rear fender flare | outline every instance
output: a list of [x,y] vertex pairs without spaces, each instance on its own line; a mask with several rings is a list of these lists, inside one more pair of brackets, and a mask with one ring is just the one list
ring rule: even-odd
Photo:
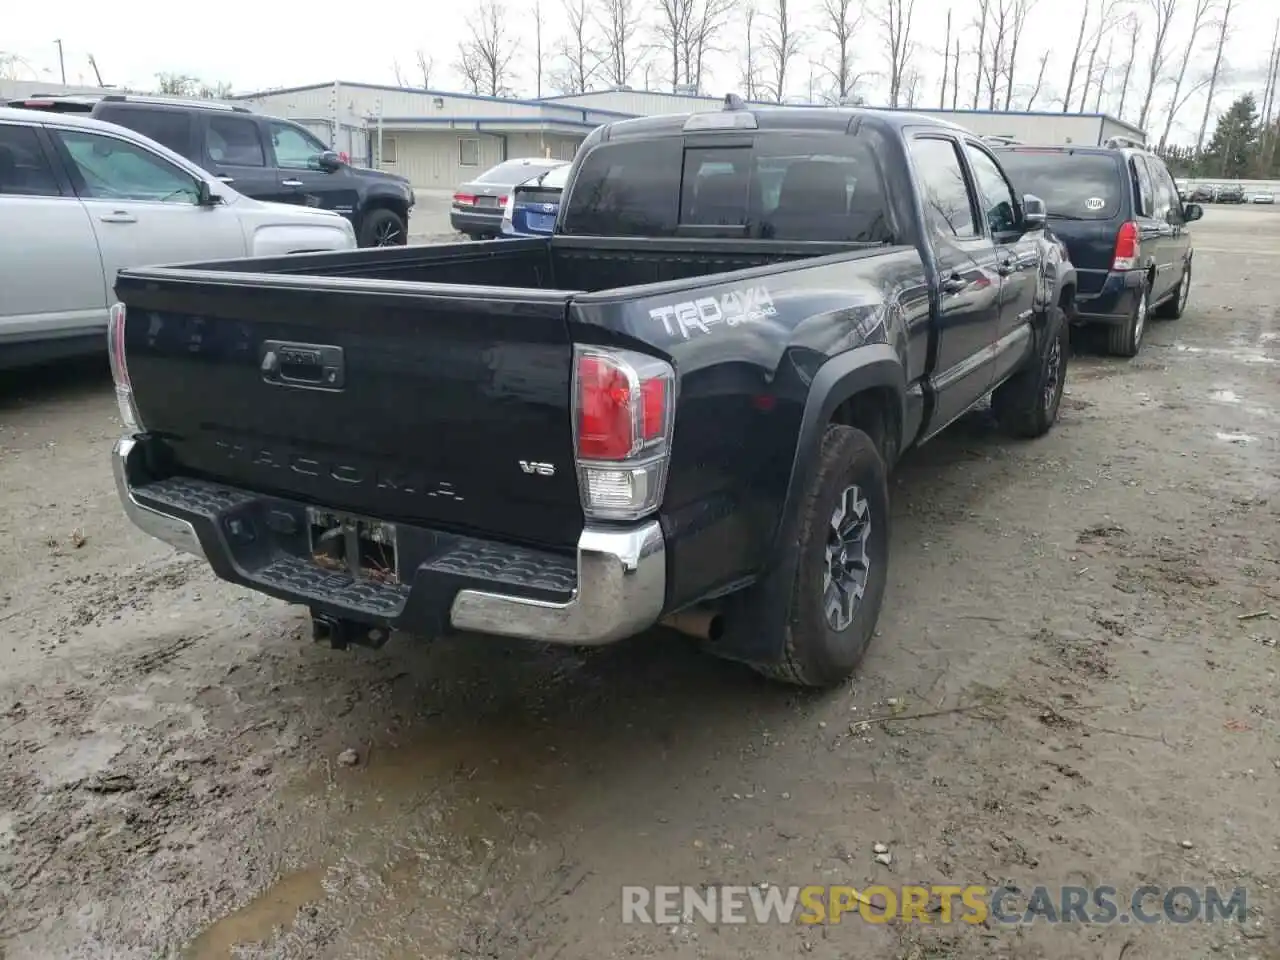
[[886,424],[885,446],[897,451],[902,450],[907,398],[905,371],[897,354],[889,344],[879,343],[857,347],[825,361],[811,382],[801,422],[785,499],[765,557],[766,561],[752,589],[729,596],[726,603],[726,633],[717,643],[722,656],[752,662],[774,662],[781,655],[792,582],[799,556],[798,531],[800,508],[815,471],[823,435],[835,412],[847,400],[866,389],[887,388],[897,401],[892,424]]
[[902,429],[906,421],[907,384],[901,360],[890,344],[874,342],[834,356],[820,367],[811,384],[802,419],[782,513],[769,556],[776,556],[776,550],[786,542],[787,532],[797,516],[800,503],[809,484],[826,427],[839,407],[856,394],[872,388],[889,388],[896,400],[893,423],[886,425],[885,448],[895,453],[903,447]]

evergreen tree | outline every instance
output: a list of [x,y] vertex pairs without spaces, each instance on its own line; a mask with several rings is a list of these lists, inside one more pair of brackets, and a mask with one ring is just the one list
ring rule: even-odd
[[1201,175],[1227,178],[1247,178],[1252,172],[1256,158],[1260,131],[1257,105],[1253,93],[1246,93],[1237,99],[1219,119],[1214,134],[1207,147],[1201,165]]

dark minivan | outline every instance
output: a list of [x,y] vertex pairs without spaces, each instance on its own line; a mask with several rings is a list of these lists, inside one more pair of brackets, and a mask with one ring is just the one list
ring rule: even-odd
[[1149,314],[1175,320],[1183,314],[1191,285],[1193,248],[1187,224],[1201,218],[1204,210],[1195,203],[1183,205],[1172,177],[1159,157],[1141,148],[1104,146],[1015,146],[997,149],[1002,163],[1020,193],[1032,193],[1044,200],[1052,230],[1065,244],[1079,276],[1074,321],[1108,326],[1108,348],[1115,355],[1131,357],[1138,353]]
[[131,129],[163,145],[216,175],[239,193],[259,200],[316,207],[340,213],[352,222],[360,247],[406,245],[409,215],[414,203],[414,192],[406,177],[350,165],[306,128],[295,122],[258,114],[243,107],[209,101],[117,94],[97,96],[34,96],[8,103],[12,107],[84,114]]

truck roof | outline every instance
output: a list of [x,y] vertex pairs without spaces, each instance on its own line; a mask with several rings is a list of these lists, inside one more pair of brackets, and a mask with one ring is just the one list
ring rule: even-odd
[[[905,127],[934,127],[947,130],[970,132],[962,126],[951,121],[916,113],[886,109],[835,106],[831,107],[767,106],[745,105],[731,94],[719,114],[738,112],[754,116],[757,130],[800,132],[846,132],[859,122],[867,122],[883,130],[898,131]],[[686,126],[691,119],[719,115],[714,110],[700,113],[672,114],[623,120],[608,124],[600,130],[601,139],[612,141],[622,139],[674,136],[687,132]],[[713,128],[706,127],[697,132],[711,132]]]

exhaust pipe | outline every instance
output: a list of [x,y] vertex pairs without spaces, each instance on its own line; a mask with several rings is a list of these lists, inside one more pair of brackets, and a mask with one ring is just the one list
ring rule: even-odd
[[723,617],[716,611],[692,609],[673,614],[660,620],[661,625],[701,640],[716,642],[723,634]]

